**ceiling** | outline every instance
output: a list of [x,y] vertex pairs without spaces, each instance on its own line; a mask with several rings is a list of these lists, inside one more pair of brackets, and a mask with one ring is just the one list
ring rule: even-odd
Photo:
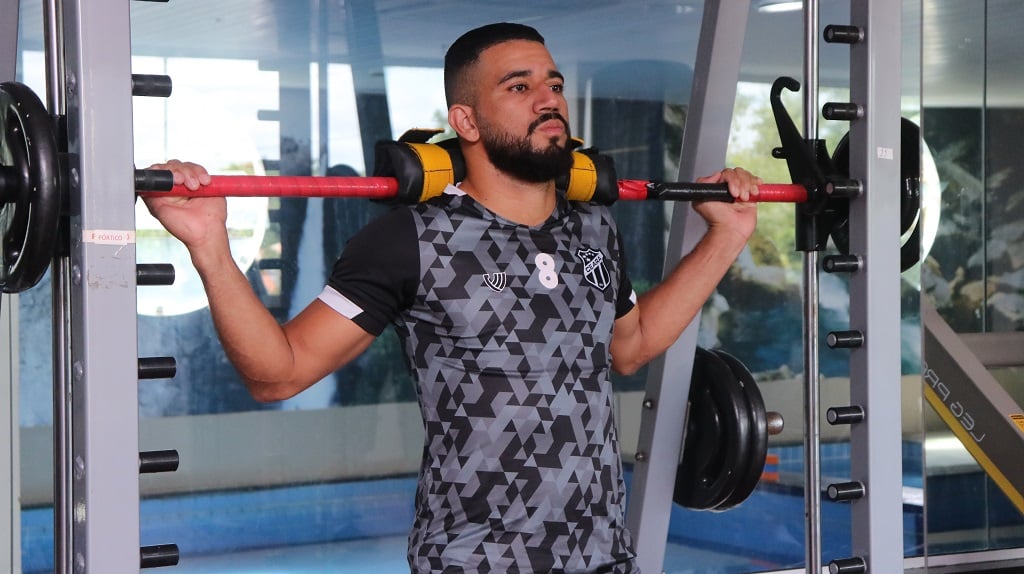
[[[702,0],[516,0],[438,0],[176,0],[172,2],[132,2],[133,52],[146,55],[262,59],[327,57],[331,61],[378,69],[382,65],[439,66],[448,42],[462,32],[484,22],[504,20],[534,24],[545,36],[561,67],[653,61],[691,66],[700,28]],[[988,106],[1019,107],[1024,101],[1024,74],[1019,73],[1024,47],[1017,26],[1024,25],[1024,3],[1017,0],[908,0],[904,2],[903,39],[904,94],[915,94],[922,84],[926,106],[978,106],[984,97]],[[783,75],[801,78],[804,46],[802,12],[763,14],[752,8],[747,27],[741,78],[766,82]],[[820,43],[819,72],[821,84],[844,86],[848,81],[848,47]],[[42,1],[22,0],[23,46],[42,49]],[[849,23],[849,0],[819,0],[820,25]]]

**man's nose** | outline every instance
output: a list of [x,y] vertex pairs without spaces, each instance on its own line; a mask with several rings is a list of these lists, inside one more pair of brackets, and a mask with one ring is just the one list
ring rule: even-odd
[[534,105],[537,112],[542,113],[554,111],[560,111],[560,105],[563,100],[559,94],[549,90],[541,90],[540,94],[535,101]]

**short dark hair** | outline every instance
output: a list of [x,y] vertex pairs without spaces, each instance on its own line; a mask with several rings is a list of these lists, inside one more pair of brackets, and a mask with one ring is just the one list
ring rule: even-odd
[[446,102],[449,107],[457,103],[464,103],[468,96],[463,85],[465,73],[478,59],[482,52],[495,45],[514,40],[525,40],[545,44],[543,36],[535,29],[529,26],[516,23],[502,22],[485,25],[466,32],[452,44],[445,55],[444,66],[444,82]]

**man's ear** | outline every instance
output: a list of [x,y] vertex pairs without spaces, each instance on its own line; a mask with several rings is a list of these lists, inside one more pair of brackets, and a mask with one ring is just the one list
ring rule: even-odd
[[479,138],[479,131],[476,122],[474,111],[471,107],[457,103],[448,109],[448,120],[450,125],[460,138],[467,142],[476,142]]

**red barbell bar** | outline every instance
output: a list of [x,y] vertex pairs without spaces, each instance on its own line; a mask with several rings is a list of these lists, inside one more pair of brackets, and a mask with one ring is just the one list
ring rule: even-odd
[[[193,191],[182,185],[175,185],[168,191],[143,191],[139,195],[158,197],[313,197],[391,199],[397,196],[399,188],[398,179],[387,177],[279,176],[213,175],[210,184]],[[618,180],[618,200],[733,201],[726,184],[663,182],[636,180]],[[798,203],[807,201],[808,191],[804,186],[797,184],[760,184],[758,196],[750,198],[752,202]]]

